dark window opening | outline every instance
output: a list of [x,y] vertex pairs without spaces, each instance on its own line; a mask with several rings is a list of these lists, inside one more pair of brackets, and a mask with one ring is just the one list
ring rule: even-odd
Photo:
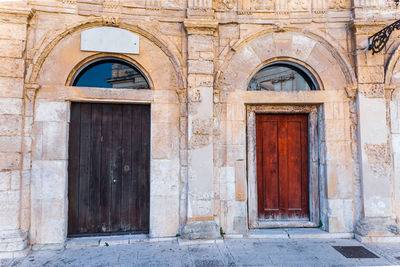
[[278,62],[267,65],[256,73],[252,78],[248,86],[247,90],[256,91],[266,90],[267,91],[308,91],[319,90],[317,83],[312,75],[304,68],[294,63],[288,62]]
[[72,84],[72,86],[87,87],[114,88],[112,89],[150,89],[148,81],[141,71],[132,65],[122,60],[109,58],[107,59],[101,59],[86,66],[80,71],[79,71]]

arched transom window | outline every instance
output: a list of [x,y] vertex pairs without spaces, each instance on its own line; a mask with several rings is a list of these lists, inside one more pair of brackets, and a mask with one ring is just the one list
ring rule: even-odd
[[148,81],[140,70],[130,63],[124,60],[116,58],[101,58],[87,64],[78,71],[72,83],[72,86],[88,87],[112,88],[117,89],[150,89]]
[[247,90],[256,91],[264,90],[269,91],[306,91],[319,90],[318,84],[312,74],[307,70],[301,66],[295,63],[289,62],[280,61],[269,64],[257,72],[252,78],[248,86]]

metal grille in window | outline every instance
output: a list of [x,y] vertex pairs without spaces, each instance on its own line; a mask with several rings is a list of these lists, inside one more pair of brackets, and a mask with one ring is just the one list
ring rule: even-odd
[[123,60],[112,58],[104,58],[90,63],[82,68],[77,74],[72,84],[73,86],[86,87],[112,88],[115,89],[150,89],[148,81],[141,71],[131,64]]
[[256,91],[266,90],[267,91],[307,91],[318,90],[317,84],[313,76],[306,69],[302,67],[297,64],[289,62],[275,62],[268,65],[263,68],[254,75],[250,81],[247,90]]

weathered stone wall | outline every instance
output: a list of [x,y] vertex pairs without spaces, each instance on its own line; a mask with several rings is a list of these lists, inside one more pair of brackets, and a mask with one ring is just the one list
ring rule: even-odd
[[392,86],[390,81],[392,77],[397,45],[393,40],[388,43],[386,50],[378,54],[360,52],[364,40],[388,24],[385,20],[391,17],[390,12],[382,12],[379,23],[371,25],[369,19],[376,15],[376,11],[384,7],[378,4],[373,8],[368,8],[368,2],[357,8],[356,19],[351,23],[354,31],[354,45],[358,53],[354,53],[357,64],[355,68],[358,76],[358,89],[356,93],[358,116],[358,147],[361,178],[360,188],[362,212],[355,229],[356,237],[362,240],[368,241],[372,240],[379,241],[381,236],[398,237],[399,232],[398,218],[396,214],[396,180],[394,155],[392,147],[393,121],[391,121],[391,110],[390,106]]
[[[318,211],[323,229],[332,232],[355,232],[362,237],[397,236],[400,217],[400,141],[399,120],[400,90],[398,41],[390,41],[382,53],[373,55],[365,50],[368,37],[394,20],[396,14],[390,1],[364,0],[360,1],[340,0],[261,1],[255,0],[119,0],[90,1],[70,0],[34,1],[21,1],[0,2],[0,200],[7,205],[0,205],[0,251],[10,251],[7,256],[25,248],[29,232],[29,242],[36,248],[64,245],[67,231],[67,183],[69,102],[84,101],[126,103],[150,103],[152,107],[150,237],[168,237],[180,233],[190,238],[216,238],[220,229],[230,235],[246,235],[250,225],[252,203],[251,165],[249,155],[249,110],[277,108],[278,112],[288,112],[310,106],[315,112],[317,133],[313,172],[317,174]],[[73,76],[84,64],[103,56],[117,56],[138,66],[150,81],[152,90],[132,91],[79,88],[69,86]],[[292,61],[308,69],[316,78],[322,90],[311,92],[246,92],[247,85],[252,76],[265,65],[276,60]],[[119,27],[138,34],[141,39],[140,55],[109,54],[79,51],[81,30],[100,26]]]
[[1,60],[0,73],[0,187],[0,233],[0,251],[4,252],[8,256],[19,256],[13,251],[20,251],[25,249],[27,242],[27,231],[30,226],[29,219],[30,211],[29,188],[29,178],[30,166],[25,159],[26,152],[31,149],[31,144],[30,139],[25,136],[24,126],[29,127],[29,122],[25,121],[24,116],[24,86],[25,68],[24,53],[26,45],[27,27],[27,23],[30,13],[27,9],[0,9],[0,56]]

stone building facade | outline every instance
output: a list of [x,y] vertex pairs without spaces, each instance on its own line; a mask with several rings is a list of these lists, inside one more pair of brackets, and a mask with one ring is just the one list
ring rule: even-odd
[[[68,184],[71,102],[145,104],[151,106],[149,172],[149,216],[148,233],[150,238],[174,237],[178,234],[185,238],[218,238],[222,230],[228,236],[246,236],[251,229],[286,227],[320,227],[329,233],[347,233],[365,241],[400,240],[400,73],[398,33],[394,32],[383,52],[375,54],[366,50],[368,37],[394,21],[399,12],[391,1],[379,0],[186,0],[19,0],[0,3],[0,256],[7,257],[23,255],[30,249],[55,248],[64,246],[68,235],[69,197]],[[308,170],[306,190],[308,217],[304,219],[266,220],[260,217],[260,198],[258,161],[257,120],[260,114],[307,114],[307,163],[302,167]],[[150,89],[121,89],[71,86],[78,72],[93,62],[104,58],[114,58],[135,66],[147,79]],[[258,71],[277,63],[303,70],[318,90],[248,90],[249,82]],[[139,53],[81,50],[83,31],[109,26],[139,38]]]

